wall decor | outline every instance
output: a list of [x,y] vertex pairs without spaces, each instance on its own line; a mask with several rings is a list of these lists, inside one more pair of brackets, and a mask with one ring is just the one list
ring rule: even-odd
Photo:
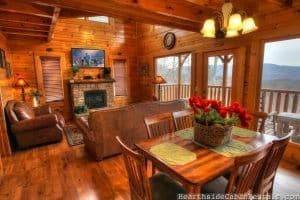
[[7,78],[11,78],[12,76],[11,68],[10,63],[7,62],[6,65],[6,76]]
[[163,44],[164,42],[164,47],[167,49],[172,49],[175,45],[176,41],[176,37],[174,33],[170,32],[167,32],[164,37]]
[[143,63],[142,65],[141,63],[140,70],[140,74],[144,76],[148,76],[149,74],[149,64],[145,63]]
[[104,50],[92,49],[74,48],[71,49],[72,61],[72,66],[89,68],[98,67],[104,67],[105,65],[105,52]]
[[6,66],[6,62],[7,64],[6,60],[5,51],[2,49],[0,49],[0,68],[5,68]]

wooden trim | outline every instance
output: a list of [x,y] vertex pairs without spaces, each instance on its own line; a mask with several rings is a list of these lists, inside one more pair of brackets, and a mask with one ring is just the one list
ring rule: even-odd
[[[75,3],[72,1],[62,1],[40,0],[28,0],[28,2],[33,3],[50,6],[57,7],[86,11],[92,12],[96,14],[109,16],[111,17],[127,19],[132,20],[139,22],[145,23],[158,24],[166,26],[170,26],[175,28],[179,28],[196,32],[199,32],[199,22],[195,22],[190,20],[184,19],[175,15],[168,14],[168,11],[164,12],[158,12],[155,10],[151,10],[147,7],[143,7],[139,4],[119,1],[101,1],[101,5],[98,1],[94,0],[88,2],[84,0],[79,0]],[[191,13],[190,9],[184,8],[187,9],[183,13],[187,12]],[[198,18],[199,17],[199,13],[194,15]],[[176,10],[172,10],[173,13],[178,11]],[[180,9],[184,9],[183,5]],[[80,7],[77,6],[80,5]]]
[[48,42],[50,42],[52,40],[55,26],[58,20],[58,18],[60,14],[61,9],[57,7],[55,7],[53,13],[53,15],[51,25],[49,31],[48,38]]
[[51,20],[52,19],[40,17],[17,13],[3,12],[1,12],[0,15],[0,21],[13,22],[19,23],[30,24],[44,26],[50,26]]
[[40,90],[43,96],[40,99],[42,104],[43,104],[47,103],[44,95],[45,93],[43,81],[42,70],[41,61],[41,57],[56,57],[60,58],[60,68],[62,85],[63,93],[63,99],[65,96],[65,89],[63,81],[64,77],[63,75],[63,71],[65,67],[65,55],[64,53],[54,52],[34,52],[35,69],[36,73],[37,85],[39,92]]
[[114,77],[114,68],[113,61],[116,60],[123,60],[125,61],[125,65],[126,83],[126,96],[115,96],[115,87],[113,88],[114,90],[114,97],[117,98],[128,98],[128,101],[131,96],[131,92],[130,87],[131,89],[130,74],[130,69],[129,65],[130,61],[129,56],[110,55],[109,55],[109,61],[111,68],[112,71],[111,72],[113,79]]

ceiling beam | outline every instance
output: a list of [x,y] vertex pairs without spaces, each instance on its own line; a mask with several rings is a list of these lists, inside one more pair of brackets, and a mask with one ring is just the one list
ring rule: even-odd
[[54,29],[60,14],[61,8],[55,7],[53,13],[52,21],[51,24],[48,35],[48,39],[47,39],[49,43],[51,41],[53,37]]
[[[172,6],[166,10],[171,10],[167,12],[158,11],[153,9],[154,7],[150,9],[146,7],[147,3],[141,0],[137,1],[119,0],[108,0],[104,1],[92,0],[63,0],[65,1],[57,0],[26,0],[26,2],[36,3],[49,6],[65,8],[74,9],[94,13],[100,15],[104,15],[112,17],[126,19],[144,23],[155,24],[178,28],[198,32],[201,25],[200,20],[202,16],[201,11],[196,18],[196,13],[194,13],[195,19],[186,19],[188,14],[183,14],[183,12],[192,12],[188,9],[184,9],[184,3],[182,6],[183,8],[177,7],[173,10]],[[143,2],[142,6],[135,2]],[[164,0],[160,0],[160,2],[164,2]],[[157,4],[158,8],[161,4]],[[178,9],[180,11],[175,11]],[[182,17],[182,15],[186,17]]]
[[5,31],[17,31],[15,30],[20,31],[29,31],[36,32],[47,33],[50,31],[48,30],[41,30],[29,28],[21,28],[17,27],[1,26],[0,24],[0,30]]
[[46,26],[50,26],[51,22],[51,19],[49,18],[39,17],[25,14],[15,13],[5,12],[1,12],[0,15],[0,20],[2,21],[13,22],[24,23],[37,25]]
[[43,26],[31,24],[22,23],[18,22],[13,22],[1,21],[0,19],[0,26],[3,27],[9,27],[22,30],[22,29],[27,30],[35,30],[41,32],[48,32],[49,30],[49,26]]
[[26,36],[37,37],[46,38],[49,36],[46,34],[32,32],[18,31],[1,31],[6,35],[15,35]]
[[14,13],[18,13],[32,15],[41,17],[52,18],[51,9],[52,11],[51,7],[50,10],[48,7],[32,4],[20,1],[14,0],[0,0],[0,10],[2,11]]

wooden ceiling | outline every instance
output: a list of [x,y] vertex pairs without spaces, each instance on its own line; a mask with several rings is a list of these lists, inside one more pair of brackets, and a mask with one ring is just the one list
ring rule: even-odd
[[[70,18],[88,16],[104,15],[129,20],[146,23],[163,25],[198,32],[204,20],[215,10],[220,10],[224,0],[150,0],[107,0],[103,1],[95,0],[0,0],[0,29],[5,36],[9,39],[20,38],[33,38],[46,40],[50,41],[53,36],[53,31],[56,23],[59,17]],[[284,9],[299,8],[300,6],[299,0],[232,0],[235,8],[245,10],[250,14],[255,16],[264,15]]]

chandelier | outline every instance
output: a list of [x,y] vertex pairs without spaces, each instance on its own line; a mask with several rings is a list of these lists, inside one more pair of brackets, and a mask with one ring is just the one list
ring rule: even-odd
[[248,17],[246,12],[245,11],[233,12],[233,4],[230,2],[225,1],[225,2],[222,7],[222,11],[217,11],[213,13],[213,17],[206,20],[205,21],[203,26],[201,32],[203,35],[203,37],[210,38],[227,38],[236,37],[242,34],[246,34],[254,31],[258,29],[253,18],[252,17]]

